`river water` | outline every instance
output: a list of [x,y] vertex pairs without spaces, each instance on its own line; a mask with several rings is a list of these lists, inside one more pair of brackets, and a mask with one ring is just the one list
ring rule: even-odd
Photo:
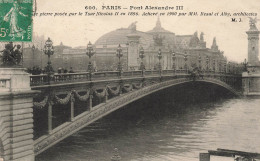
[[161,98],[163,93],[158,94],[133,103],[101,119],[59,143],[36,157],[36,161],[109,161],[113,153],[113,148],[118,148],[123,161],[199,161],[199,152],[207,152],[207,150],[214,150],[220,148],[253,152],[260,152],[260,99],[236,99],[238,98],[216,99],[199,102],[179,101],[167,98]]

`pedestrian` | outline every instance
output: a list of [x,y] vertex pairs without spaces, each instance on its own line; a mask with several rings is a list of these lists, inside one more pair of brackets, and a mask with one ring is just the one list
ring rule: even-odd
[[71,66],[69,72],[70,73],[74,73],[73,69],[72,68]]

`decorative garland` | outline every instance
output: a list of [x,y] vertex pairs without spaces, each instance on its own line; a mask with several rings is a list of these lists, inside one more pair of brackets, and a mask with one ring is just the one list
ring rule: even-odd
[[89,97],[90,91],[89,89],[86,94],[82,96],[80,95],[79,94],[77,91],[73,91],[74,94],[76,98],[80,100],[81,101],[87,101]]
[[142,88],[142,85],[144,84],[140,83],[139,85],[133,83],[133,88],[138,89]]
[[132,90],[133,88],[134,87],[130,84],[126,84],[128,85],[124,85],[123,88],[126,92],[128,92]]
[[58,104],[65,105],[69,102],[72,95],[71,91],[69,94],[68,92],[68,95],[64,98],[63,99],[59,98],[56,94],[54,97],[55,97],[55,100]]
[[120,91],[120,86],[117,86],[115,90],[112,89],[112,87],[108,86],[107,87],[110,93],[114,96],[118,95]]
[[46,97],[40,102],[33,102],[33,106],[37,108],[41,109],[46,106],[48,100],[48,96],[44,96]]
[[106,96],[107,92],[106,88],[102,89],[102,92],[98,92],[95,88],[94,93],[98,98],[104,98]]

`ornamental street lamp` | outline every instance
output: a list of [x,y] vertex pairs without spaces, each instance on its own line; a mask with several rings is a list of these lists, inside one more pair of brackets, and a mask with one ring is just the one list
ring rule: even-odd
[[121,78],[122,70],[122,65],[120,59],[123,55],[122,50],[122,48],[120,44],[119,45],[117,49],[116,54],[116,55],[118,58],[118,66],[117,70],[119,71],[119,75]]
[[127,51],[126,61],[127,63],[126,62],[127,67],[127,71],[129,68],[129,59],[128,58],[129,54],[128,56],[129,52],[128,54],[129,45],[130,45],[127,41],[126,45],[127,49],[126,47]]
[[213,61],[213,70],[215,74],[215,65],[216,63],[214,58]]
[[246,59],[245,59],[243,63],[242,63],[244,66],[244,71],[246,72],[247,71],[247,67],[248,63]]
[[201,58],[200,54],[198,59],[199,65],[199,70],[201,70]]
[[184,63],[184,68],[188,74],[187,60],[188,60],[187,56],[188,57],[186,53],[185,53],[184,57],[185,65]]
[[228,72],[227,71],[226,67],[227,69],[227,62],[225,60],[224,65],[224,73]]
[[238,72],[238,64],[236,62],[235,67],[235,71],[234,71],[236,75]]
[[91,58],[95,53],[93,46],[89,40],[88,46],[87,44],[86,54],[89,58],[89,62],[88,67],[89,76],[90,82],[92,80],[93,66],[92,61],[91,63]]
[[52,67],[51,63],[50,56],[54,54],[54,50],[53,43],[50,39],[49,37],[45,43],[44,48],[43,50],[46,55],[48,55],[48,62],[46,67],[46,71],[47,75],[48,85],[50,85],[51,77],[54,73],[53,67]]
[[209,70],[209,58],[210,57],[206,56],[206,67],[207,73]]
[[176,72],[176,61],[175,63],[176,59],[176,55],[173,51],[172,54],[172,59],[173,65],[172,63],[172,68],[174,71],[174,75]]
[[222,71],[222,63],[220,59],[219,64],[219,73],[223,72]]
[[161,49],[159,49],[157,57],[158,57],[159,61],[159,73],[161,77],[161,72],[162,68],[161,63],[162,56]]
[[35,59],[34,61],[35,55],[34,56],[35,52],[35,48],[34,43],[32,47],[33,60],[33,66],[34,68],[34,63]]
[[145,66],[143,62],[143,58],[145,57],[144,52],[144,50],[142,46],[141,45],[139,52],[139,57],[141,58],[140,69],[141,71],[142,69],[142,76],[144,76],[144,74]]
[[228,72],[229,74],[231,72],[230,67],[231,69],[231,64],[232,63],[228,62]]

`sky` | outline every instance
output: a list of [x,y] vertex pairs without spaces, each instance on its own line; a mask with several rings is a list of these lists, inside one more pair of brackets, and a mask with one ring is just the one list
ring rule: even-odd
[[[256,13],[260,16],[260,0],[191,0],[108,0],[55,0],[37,0],[36,2],[38,16],[35,16],[33,22],[34,32],[38,35],[43,35],[52,39],[55,45],[59,45],[61,41],[65,45],[74,47],[81,46],[86,46],[89,41],[94,43],[98,38],[107,33],[122,27],[125,28],[129,26],[132,22],[137,21],[137,30],[146,32],[150,30],[155,26],[158,16],[83,16],[58,16],[39,16],[40,13],[61,13],[65,12],[70,13],[86,12],[85,6],[94,6],[98,9],[95,11],[108,12],[112,11],[101,10],[102,6],[122,6],[122,8],[129,8],[123,12],[128,12],[130,6],[184,6],[183,10],[178,12],[204,12],[208,13],[213,12],[228,12],[232,14],[236,12],[241,12]],[[197,31],[199,32],[204,32],[204,37],[207,43],[207,48],[211,46],[214,37],[215,36],[220,50],[224,51],[225,56],[230,60],[240,62],[247,58],[247,34],[245,33],[249,28],[249,20],[247,16],[171,16],[160,16],[161,23],[163,28],[172,32],[178,35],[190,35]],[[241,18],[242,22],[231,22],[231,18]],[[139,11],[139,13],[148,12],[144,10]],[[260,30],[260,21],[257,26]]]

